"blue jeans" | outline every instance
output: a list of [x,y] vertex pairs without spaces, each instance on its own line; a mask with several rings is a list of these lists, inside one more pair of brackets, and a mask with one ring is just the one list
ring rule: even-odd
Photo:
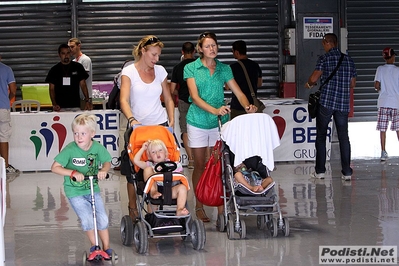
[[[91,194],[87,195],[79,196],[69,198],[70,203],[75,212],[79,218],[81,222],[81,226],[84,231],[94,230],[93,215],[91,204]],[[97,230],[104,230],[108,228],[108,218],[100,193],[95,193],[94,196],[95,200],[95,204],[97,224]]]
[[316,164],[315,169],[316,173],[325,173],[326,169],[325,165],[326,161],[326,141],[327,135],[328,125],[332,117],[334,118],[334,124],[337,131],[339,142],[340,149],[341,167],[342,167],[341,174],[348,176],[352,175],[353,171],[350,166],[351,154],[351,150],[349,138],[348,133],[348,112],[335,111],[327,108],[321,105],[319,105],[316,117],[316,145],[315,143],[316,151]]

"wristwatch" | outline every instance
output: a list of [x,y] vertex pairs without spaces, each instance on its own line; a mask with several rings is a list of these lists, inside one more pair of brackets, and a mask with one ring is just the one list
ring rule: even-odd
[[85,98],[85,101],[88,103],[92,103],[92,98]]

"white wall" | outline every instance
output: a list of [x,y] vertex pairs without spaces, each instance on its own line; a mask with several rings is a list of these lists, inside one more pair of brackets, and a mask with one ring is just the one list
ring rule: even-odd
[[[351,146],[351,159],[380,158],[381,154],[380,137],[380,132],[376,130],[376,126],[377,122],[349,122],[349,135]],[[399,156],[399,144],[396,132],[390,130],[390,123],[386,135],[386,149],[388,153],[389,157],[395,156]]]

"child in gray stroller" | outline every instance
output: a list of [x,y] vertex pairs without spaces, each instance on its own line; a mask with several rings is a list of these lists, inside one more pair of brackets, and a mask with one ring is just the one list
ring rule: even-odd
[[[267,227],[273,237],[277,236],[279,230],[281,230],[285,236],[289,236],[289,223],[287,218],[283,217],[278,200],[278,196],[275,190],[275,183],[271,177],[269,169],[274,169],[273,151],[280,143],[276,125],[270,115],[259,113],[238,116],[225,124],[221,130],[221,137],[223,140],[222,155],[222,177],[224,185],[223,197],[224,199],[224,209],[223,214],[219,214],[217,222],[217,226],[222,233],[227,228],[227,234],[229,239],[235,239],[237,234],[240,239],[246,238],[246,228],[245,221],[241,218],[244,216],[257,216],[257,225],[258,229],[263,229]],[[279,218],[274,218],[275,214]]]
[[253,193],[258,194],[265,194],[270,187],[275,184],[272,178],[269,173],[269,171],[266,166],[262,162],[262,158],[259,156],[253,156],[246,159],[240,164],[234,168],[234,189],[241,191],[242,194],[249,194]]

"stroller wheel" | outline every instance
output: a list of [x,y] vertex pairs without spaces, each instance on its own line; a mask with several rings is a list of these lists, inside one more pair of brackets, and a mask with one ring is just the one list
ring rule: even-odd
[[288,218],[284,217],[282,220],[283,223],[282,228],[281,228],[284,235],[285,236],[289,236],[290,231]]
[[240,233],[240,238],[243,239],[246,237],[246,225],[244,220],[240,220],[240,230],[239,235]]
[[217,226],[220,232],[224,232],[226,227],[225,217],[224,214],[219,214],[218,217],[217,222]]
[[233,238],[234,240],[234,221],[232,220],[228,220],[227,225],[227,233],[228,239],[232,240]]
[[120,229],[122,243],[126,246],[130,246],[133,242],[133,226],[134,228],[133,222],[130,216],[128,215],[126,215],[122,217]]
[[147,252],[148,248],[148,234],[146,226],[142,221],[139,221],[134,228],[134,234],[133,232],[134,237],[134,241],[136,249],[136,250],[139,254],[143,254]]
[[258,215],[257,218],[257,228],[261,230],[265,228],[266,224],[266,219],[265,215]]
[[277,237],[278,231],[278,223],[276,218],[272,218],[269,223],[269,229],[272,236],[273,237]]
[[193,246],[194,249],[197,250],[202,250],[204,247],[206,240],[206,234],[204,225],[202,220],[195,219],[192,224],[191,227],[192,227],[191,234],[191,239]]

